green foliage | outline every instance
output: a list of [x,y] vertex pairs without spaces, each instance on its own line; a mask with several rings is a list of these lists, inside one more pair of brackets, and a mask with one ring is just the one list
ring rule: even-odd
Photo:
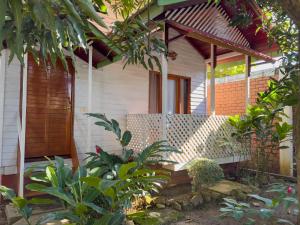
[[177,149],[171,146],[165,141],[159,141],[152,144],[148,146],[143,150],[135,154],[133,150],[128,147],[132,138],[131,132],[127,130],[123,134],[117,121],[113,120],[108,120],[104,114],[96,114],[90,113],[86,115],[96,118],[98,121],[95,122],[95,125],[103,127],[104,129],[113,133],[116,137],[116,139],[120,144],[123,150],[121,156],[110,155],[102,151],[98,154],[93,153],[89,153],[87,158],[88,162],[87,164],[88,168],[99,167],[103,168],[103,171],[109,172],[109,176],[115,173],[113,168],[119,166],[119,164],[125,163],[129,161],[133,161],[137,162],[138,166],[142,166],[146,165],[164,163],[176,163],[176,162],[165,159],[165,155],[172,153],[180,153]]
[[[256,207],[251,204],[243,202],[239,202],[233,199],[229,198],[224,198],[223,206],[220,210],[222,217],[231,217],[238,221],[242,222],[246,225],[250,225],[257,224],[257,218],[261,221],[267,222],[271,224],[289,224],[294,225],[291,221],[279,218],[276,215],[276,210],[280,209],[282,212],[282,209],[289,210],[299,204],[296,198],[296,190],[294,185],[288,186],[285,184],[279,183],[277,184],[273,184],[267,192],[274,193],[276,197],[272,199],[266,198],[256,194],[249,195],[249,198],[260,202],[264,205],[260,207]],[[297,208],[293,210],[295,214],[300,214]]]
[[[153,52],[165,54],[167,51],[165,46],[161,40],[150,37],[150,31],[145,22],[134,16],[128,17],[135,11],[144,5],[143,1],[132,1],[122,0],[118,1],[78,0],[46,0],[42,1],[38,0],[0,0],[0,43],[5,42],[5,45],[0,44],[0,52],[6,45],[10,50],[10,60],[16,55],[20,62],[24,64],[24,54],[28,52],[32,53],[37,62],[40,56],[44,62],[50,58],[51,62],[54,66],[58,57],[67,68],[64,50],[68,50],[74,60],[74,50],[80,47],[87,50],[88,42],[95,40],[101,40],[110,45],[119,54],[125,57],[125,64],[142,64],[146,67],[152,68],[153,63],[157,63],[158,59]],[[101,16],[107,13],[107,5],[111,4],[117,15],[121,15],[124,19],[124,22],[117,22],[114,27],[109,37],[107,37],[97,28],[108,29]],[[149,60],[145,62],[144,55],[148,56]],[[158,26],[154,23],[152,23],[155,29]]]
[[258,94],[258,98],[256,104],[248,108],[246,115],[242,116],[233,116],[229,118],[228,123],[234,128],[234,132],[231,134],[232,138],[243,146],[247,148],[250,153],[252,162],[254,162],[255,169],[258,171],[256,180],[260,185],[264,180],[264,173],[269,170],[270,162],[270,155],[279,150],[279,144],[286,140],[292,131],[292,126],[281,120],[286,116],[284,112],[284,107],[293,105],[298,101],[295,97],[295,93],[298,92],[298,86],[292,81],[299,78],[296,76],[292,75],[288,78],[284,78],[278,81],[274,79],[270,80],[268,84],[268,89],[264,92]]
[[193,161],[191,165],[189,166],[188,170],[189,176],[193,179],[192,181],[193,189],[196,190],[204,186],[208,186],[213,184],[219,181],[224,178],[224,174],[222,169],[215,161],[208,159],[204,158],[200,158]]
[[4,186],[0,186],[0,192],[3,197],[7,200],[10,200],[13,204],[14,206],[17,210],[19,214],[23,217],[26,222],[26,223],[30,225],[29,219],[32,214],[32,210],[31,205],[37,204],[41,205],[42,204],[53,204],[53,201],[49,199],[43,198],[31,198],[30,200],[17,196],[13,190]]
[[[161,183],[166,181],[169,177],[161,170],[158,175],[156,171],[139,167],[136,162],[123,163],[116,171],[116,176],[112,179],[101,178],[101,168],[99,167],[89,170],[84,166],[78,168],[74,175],[70,167],[64,165],[62,158],[56,156],[55,161],[51,161],[44,171],[37,175],[30,178],[35,181],[39,181],[39,183],[32,183],[25,186],[29,190],[47,194],[57,198],[62,202],[66,209],[62,211],[47,214],[40,219],[37,224],[42,224],[60,219],[68,219],[71,223],[78,224],[121,224],[125,217],[124,210],[130,208],[132,199],[137,196],[144,196],[150,192],[157,191]],[[101,199],[101,204],[96,204],[99,203],[98,199]]]

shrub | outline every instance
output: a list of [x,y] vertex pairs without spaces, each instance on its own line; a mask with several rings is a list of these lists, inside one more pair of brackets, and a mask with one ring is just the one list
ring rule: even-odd
[[191,166],[188,169],[189,176],[193,179],[192,181],[193,189],[196,190],[204,186],[208,186],[213,184],[217,182],[223,178],[224,174],[222,169],[215,161],[205,158],[201,158],[192,162]]

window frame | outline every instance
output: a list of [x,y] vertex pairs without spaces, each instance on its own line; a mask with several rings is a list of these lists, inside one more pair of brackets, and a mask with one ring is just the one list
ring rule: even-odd
[[[191,114],[191,77],[184,76],[180,75],[168,74],[168,80],[175,80],[176,82],[176,114]],[[180,99],[182,90],[181,89],[181,80],[183,80],[187,81],[187,113],[181,113],[180,111],[181,107],[181,103]],[[160,73],[156,71],[149,71],[159,77],[159,79],[157,79],[158,90],[157,99],[158,109],[158,113],[162,113],[162,77]],[[150,112],[150,101],[151,95],[150,90],[150,82],[149,85],[149,95],[148,108],[148,112]],[[149,79],[150,77],[150,72],[149,74]]]

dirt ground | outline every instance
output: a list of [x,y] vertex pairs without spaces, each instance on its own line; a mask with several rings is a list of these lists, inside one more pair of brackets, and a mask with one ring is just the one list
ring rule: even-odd
[[[175,222],[174,225],[240,225],[245,223],[247,221],[237,221],[231,218],[221,218],[220,215],[219,208],[222,206],[214,204],[211,204],[203,209],[199,209],[191,211],[185,212],[185,218],[180,221],[179,220],[176,224]],[[295,223],[296,223],[296,216],[293,216],[289,214],[287,214],[285,209],[278,209],[278,211],[276,215],[281,218],[287,219]],[[275,224],[273,223],[266,223],[266,221],[263,221],[258,218],[256,218],[256,225],[267,224]]]
[[185,216],[186,215],[184,219],[174,224],[175,225],[237,225],[241,224],[230,218],[220,218],[220,214],[219,209],[216,205],[210,205],[203,209],[193,210],[194,211],[185,212]]

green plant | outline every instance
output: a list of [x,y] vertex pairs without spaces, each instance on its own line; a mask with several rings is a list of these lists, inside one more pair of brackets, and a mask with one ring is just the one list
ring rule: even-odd
[[92,153],[87,153],[88,157],[86,158],[87,162],[87,167],[91,169],[97,167],[101,168],[101,176],[112,179],[116,176],[116,171],[122,164],[127,163],[132,161],[136,162],[139,168],[162,163],[170,163],[174,164],[176,162],[165,159],[165,155],[171,153],[180,153],[177,149],[171,146],[165,141],[159,141],[152,144],[148,146],[143,150],[137,153],[136,153],[131,149],[127,147],[130,143],[132,136],[131,132],[127,130],[123,133],[120,128],[119,123],[113,119],[108,120],[106,116],[102,114],[91,114],[86,114],[99,120],[94,123],[98,126],[104,127],[104,129],[113,133],[116,137],[116,139],[119,143],[122,149],[122,153],[120,156],[109,154],[99,147],[97,147],[99,152],[98,153],[90,152]]
[[297,88],[293,82],[290,79],[284,78],[281,80],[271,80],[268,84],[268,88],[265,92],[259,93],[256,105],[248,107],[246,115],[242,116],[233,116],[229,118],[228,122],[234,129],[231,135],[234,140],[246,148],[249,152],[251,157],[250,158],[252,165],[257,170],[256,181],[261,186],[265,181],[266,172],[269,172],[271,159],[270,159],[272,154],[277,152],[286,146],[279,145],[288,138],[292,130],[292,126],[281,120],[285,117],[284,111],[284,107],[292,105],[297,101],[294,94]]
[[192,179],[193,190],[197,190],[199,188],[206,186],[211,185],[219,181],[223,178],[224,178],[224,174],[222,169],[215,161],[208,159],[204,158],[200,158],[193,161],[189,167],[188,166],[188,171],[189,175]]
[[238,221],[242,222],[246,225],[250,225],[257,224],[258,220],[264,222],[262,223],[268,222],[268,224],[289,224],[294,225],[291,221],[284,219],[276,217],[276,210],[283,205],[286,210],[291,208],[293,206],[297,206],[294,210],[294,214],[299,214],[298,206],[298,202],[294,185],[290,184],[289,186],[285,184],[279,183],[277,184],[273,184],[267,192],[276,194],[273,199],[266,198],[256,194],[249,195],[250,198],[260,202],[264,205],[260,207],[254,206],[251,204],[243,202],[239,202],[234,199],[228,198],[224,198],[223,207],[220,209],[221,217],[231,217]]
[[[125,217],[125,210],[131,207],[131,202],[135,196],[144,196],[150,192],[157,191],[161,183],[165,182],[169,177],[160,170],[158,175],[156,171],[144,168],[140,168],[136,162],[125,163],[120,166],[116,172],[116,177],[112,180],[99,177],[102,168],[95,168],[91,170],[87,170],[84,166],[79,167],[73,175],[72,170],[68,167],[64,165],[62,158],[56,157],[55,161],[51,161],[44,171],[34,176],[31,176],[31,179],[40,183],[27,184],[26,188],[32,191],[35,191],[53,196],[59,199],[65,207],[65,210],[47,214],[39,219],[38,224],[42,224],[56,220],[67,219],[72,223],[81,225],[96,224],[121,224]],[[102,200],[101,205],[96,203],[99,198]]]
[[13,204],[14,206],[17,210],[20,215],[24,218],[25,222],[29,225],[31,224],[29,220],[29,219],[32,214],[32,209],[31,205],[35,205],[40,204],[38,205],[45,204],[51,204],[54,202],[50,199],[44,198],[32,198],[29,200],[25,198],[17,196],[13,190],[4,186],[0,186],[0,192],[3,197],[7,200],[10,200]]
[[[147,166],[161,162],[170,162],[163,158],[163,153],[178,152],[175,148],[169,146],[166,142],[162,141],[154,143],[138,154],[134,154],[133,150],[127,148],[131,138],[131,133],[128,131],[122,132],[117,121],[113,120],[108,120],[105,115],[97,114],[88,114],[99,119],[96,124],[115,134],[123,150],[123,154],[120,156],[110,154],[97,147],[97,152],[88,154],[87,164],[80,167],[73,173],[71,168],[65,165],[63,159],[56,156],[54,161],[49,160],[49,164],[40,168],[37,173],[34,168],[29,169],[30,179],[38,183],[33,183],[26,185],[27,189],[50,195],[59,199],[64,206],[66,210],[45,214],[37,223],[37,225],[56,220],[67,219],[73,224],[86,225],[102,224],[109,225],[116,225],[121,224],[125,218],[125,213],[126,209],[130,208],[131,204],[134,199],[148,196],[154,192],[158,192],[159,188],[168,180],[168,173],[164,170],[153,170]],[[3,187],[0,191],[3,195],[13,202],[27,222],[30,224],[28,219],[31,215],[31,209],[28,204],[43,202],[35,199],[29,201],[15,196],[10,190]]]
[[[67,68],[65,53],[66,48],[74,61],[75,58],[74,51],[80,48],[88,51],[88,43],[95,40],[100,40],[109,45],[117,54],[125,59],[125,64],[141,64],[148,68],[152,68],[154,63],[159,64],[155,52],[159,54],[166,54],[167,50],[163,42],[158,38],[150,37],[151,30],[148,27],[149,17],[146,21],[132,14],[138,10],[145,6],[145,0],[139,0],[130,1],[124,0],[112,1],[106,0],[102,1],[96,0],[25,0],[21,1],[17,0],[0,0],[0,43],[6,43],[0,45],[0,51],[6,48],[10,48],[10,61],[15,55],[23,65],[25,53],[32,53],[36,60],[46,61],[50,58],[51,62],[54,66],[58,57]],[[102,18],[111,8],[123,22],[117,22],[108,38],[101,30],[110,30]],[[154,29],[161,27],[152,20],[151,25]],[[110,5],[113,7],[106,7]]]

